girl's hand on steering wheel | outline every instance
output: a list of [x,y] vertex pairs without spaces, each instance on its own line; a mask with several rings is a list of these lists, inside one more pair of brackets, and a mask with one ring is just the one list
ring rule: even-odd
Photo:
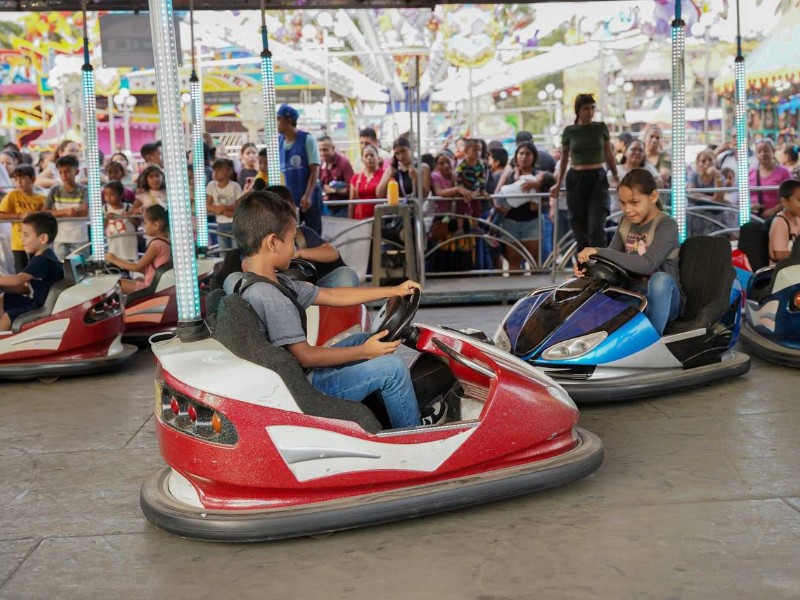
[[412,280],[408,280],[394,287],[392,296],[403,297],[413,294],[415,289],[423,290],[420,284]]
[[597,254],[598,249],[593,247],[586,247],[579,253],[577,257],[578,263],[583,264],[588,263],[593,255]]
[[401,343],[401,339],[391,342],[382,342],[381,340],[389,334],[388,330],[382,330],[369,338],[362,346],[364,359],[367,360],[393,353],[395,352]]

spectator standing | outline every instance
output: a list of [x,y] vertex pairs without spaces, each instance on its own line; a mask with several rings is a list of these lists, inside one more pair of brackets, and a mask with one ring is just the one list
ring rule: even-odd
[[[350,200],[350,183],[354,174],[353,169],[348,159],[336,151],[333,141],[329,136],[321,136],[318,141],[321,164],[319,178],[323,193],[323,201],[337,201]],[[336,217],[347,217],[349,211],[347,205],[336,205],[328,207],[331,214]]]
[[110,162],[105,169],[108,182],[117,181],[123,185],[124,197],[124,201],[132,204],[135,200],[135,192],[129,187],[125,186],[124,182],[126,174],[126,169],[120,162]]
[[70,140],[63,140],[56,148],[53,160],[48,166],[46,170],[42,171],[36,179],[35,184],[40,187],[45,189],[49,189],[56,185],[61,183],[56,165],[58,159],[64,156],[74,156],[78,161],[80,154],[80,148],[76,143]]
[[[639,140],[635,139],[631,139],[622,156],[621,162],[617,168],[617,174],[620,180],[628,173],[634,169],[639,168],[643,168],[651,173],[660,188],[662,184],[661,179],[655,167],[650,163],[645,160],[644,144]],[[615,193],[609,210],[613,213],[620,210],[618,198]],[[609,169],[607,176],[610,185],[614,185],[611,171]]]
[[58,232],[54,242],[53,248],[57,257],[63,261],[66,256],[80,246],[88,242],[88,229],[85,219],[88,215],[88,194],[86,188],[76,183],[79,167],[78,159],[72,153],[63,156],[56,161],[56,166],[61,183],[51,187],[45,202],[44,209],[51,212],[54,217],[81,217],[80,221],[63,221],[58,223]]
[[161,140],[153,143],[146,143],[141,147],[140,152],[142,159],[145,163],[146,166],[157,166],[163,170],[164,166],[163,162],[162,147]]
[[159,205],[167,209],[166,186],[162,170],[158,166],[152,165],[147,167],[139,176],[137,184],[137,189],[133,206],[131,212],[135,213],[139,213],[153,205]]
[[[31,166],[23,165],[14,169],[11,173],[15,189],[7,193],[0,204],[0,218],[17,220],[23,218],[28,214],[41,211],[44,205],[45,197],[34,192],[35,170]],[[14,260],[14,266],[16,274],[22,272],[28,264],[29,257],[25,251],[22,242],[22,227],[20,222],[14,222],[11,227],[11,248]]]
[[[606,246],[605,223],[608,212],[608,183],[604,163],[608,166],[614,180],[618,181],[617,168],[610,142],[610,135],[604,122],[594,122],[595,104],[593,96],[589,94],[579,94],[575,100],[575,124],[566,127],[562,135],[562,146],[561,159],[555,184],[550,191],[552,203],[557,203],[561,182],[565,183],[567,203],[572,230],[575,237],[578,253],[587,246],[602,247]],[[571,165],[568,173],[566,168],[571,160]]]
[[[702,150],[697,154],[695,168],[687,178],[688,199],[690,207],[705,207],[726,204],[724,191],[706,192],[700,191],[706,188],[718,188],[723,186],[723,180],[720,172],[715,166],[715,157],[712,150]],[[688,222],[688,235],[708,235],[717,229],[716,225],[697,215],[690,215]],[[708,213],[709,217],[720,220],[721,215],[715,211]]]
[[784,161],[783,165],[790,171],[793,179],[800,180],[800,164],[798,164],[800,160],[800,147],[796,144],[787,144],[784,149]]
[[[257,162],[258,156],[258,150],[255,144],[249,142],[242,145],[240,149],[240,156],[241,168],[238,174],[238,184],[244,190],[252,186],[252,182],[258,174],[258,166]],[[248,186],[248,178],[250,181]]]
[[[778,186],[784,181],[793,177],[787,168],[777,163],[775,159],[775,149],[772,140],[768,138],[764,138],[757,143],[756,148],[757,165],[749,170],[749,183],[750,187],[773,186]],[[762,191],[751,191],[751,208],[754,214],[766,219],[771,217],[780,212],[782,208],[778,198],[778,192],[774,190],[764,190]]]
[[122,236],[122,234],[131,234],[136,232],[136,226],[130,217],[131,203],[125,200],[125,189],[120,181],[109,181],[102,189],[105,229],[108,242],[108,250],[126,261],[136,261],[138,242],[136,236],[130,235]]
[[650,125],[645,130],[644,137],[645,155],[646,161],[654,166],[658,173],[665,187],[671,186],[671,167],[672,169],[671,157],[669,153],[662,151],[662,146],[663,132],[657,125]]
[[242,193],[241,187],[232,179],[235,175],[234,164],[230,159],[218,158],[213,162],[213,179],[208,184],[206,190],[207,211],[209,215],[215,215],[218,233],[228,234],[225,236],[219,236],[218,241],[220,250],[225,250],[237,247],[233,239],[232,216],[237,202]]
[[366,145],[371,145],[376,149],[381,165],[381,169],[383,170],[390,167],[392,156],[392,154],[384,150],[381,146],[375,128],[367,127],[359,131],[359,143],[362,151]]
[[321,215],[322,207],[322,191],[319,183],[320,159],[318,147],[313,137],[304,131],[297,129],[298,111],[287,104],[282,104],[277,111],[277,127],[279,134],[279,149],[284,183],[292,193],[296,207],[300,207],[300,222],[320,234],[322,229]]
[[[379,198],[385,198],[389,181],[393,179],[398,182],[400,198],[417,197],[417,166],[413,161],[411,150],[411,143],[407,137],[401,136],[393,143],[393,157],[390,167],[385,170],[376,191]],[[423,163],[419,166],[422,177],[422,199],[426,198],[429,194],[431,189],[431,171],[428,165]]]
[[[377,198],[377,187],[383,175],[384,169],[379,158],[378,149],[370,144],[362,146],[361,157],[363,171],[353,177],[350,182],[350,200],[368,200]],[[348,205],[348,217],[358,219],[365,219],[374,217],[375,205],[371,203],[362,203]]]

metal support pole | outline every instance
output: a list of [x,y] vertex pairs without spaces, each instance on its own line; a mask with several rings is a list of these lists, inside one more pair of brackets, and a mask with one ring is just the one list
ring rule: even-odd
[[110,154],[113,154],[116,150],[115,116],[114,108],[113,95],[107,96],[108,110],[109,136]]

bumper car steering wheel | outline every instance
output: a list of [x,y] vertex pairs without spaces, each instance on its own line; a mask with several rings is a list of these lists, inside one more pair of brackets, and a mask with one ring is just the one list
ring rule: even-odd
[[611,260],[605,257],[597,255],[593,255],[590,262],[582,265],[586,270],[586,276],[607,282],[611,286],[626,288],[629,284],[629,275],[627,271]]
[[282,273],[294,281],[299,281],[311,283],[316,283],[318,277],[316,268],[314,264],[304,259],[297,258],[293,258],[290,262],[289,266]]
[[410,296],[402,297],[395,297],[388,299],[379,312],[372,328],[373,334],[388,329],[388,334],[382,341],[388,342],[400,339],[413,340],[416,336],[411,323],[419,307],[422,292],[416,287]]

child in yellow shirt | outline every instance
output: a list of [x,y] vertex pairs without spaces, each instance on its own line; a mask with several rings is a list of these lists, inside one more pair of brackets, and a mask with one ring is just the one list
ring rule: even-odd
[[45,196],[34,193],[33,186],[36,176],[34,168],[25,164],[15,168],[10,175],[16,189],[7,193],[0,203],[0,219],[13,219],[19,221],[12,224],[11,248],[13,253],[16,273],[21,273],[28,264],[28,256],[23,248],[22,239],[22,225],[21,221],[26,215],[42,210],[45,200]]

